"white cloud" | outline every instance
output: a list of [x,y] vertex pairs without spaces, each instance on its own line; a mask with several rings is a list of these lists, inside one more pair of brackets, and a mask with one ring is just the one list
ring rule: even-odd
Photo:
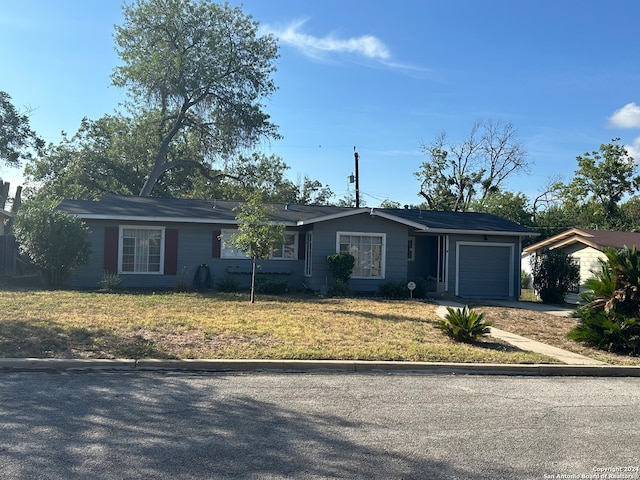
[[306,21],[295,21],[283,29],[277,29],[266,26],[266,30],[276,36],[282,42],[296,48],[308,56],[317,58],[325,53],[343,53],[356,54],[367,58],[368,59],[385,61],[391,58],[391,54],[388,47],[380,40],[376,37],[371,35],[365,35],[357,37],[345,38],[337,38],[332,35],[322,37],[318,37],[304,33],[300,30]]
[[629,156],[630,156],[634,159],[636,163],[640,163],[640,137],[636,137],[633,141],[632,145],[625,145],[625,149],[627,150]]
[[640,106],[633,102],[627,104],[615,112],[609,119],[610,124],[615,127],[626,128],[640,128]]

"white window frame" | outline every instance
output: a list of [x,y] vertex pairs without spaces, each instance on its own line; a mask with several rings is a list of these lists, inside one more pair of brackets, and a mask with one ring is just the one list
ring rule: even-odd
[[312,277],[312,262],[313,240],[313,233],[314,232],[310,231],[306,233],[305,242],[305,252],[304,277]]
[[415,245],[416,245],[414,236],[409,236],[408,239],[408,261],[415,261]]
[[220,235],[220,258],[225,259],[246,259],[250,258],[249,253],[234,247],[230,244],[230,236],[239,232],[237,229],[222,229]]
[[[298,251],[299,233],[295,232],[285,231],[285,238],[288,236],[293,238],[293,243],[288,245],[293,245],[293,255],[290,257],[284,257],[285,245],[284,243],[278,247],[273,249],[270,257],[271,260],[280,261],[290,261],[298,259]],[[274,256],[273,254],[276,250],[280,251],[281,256]]]
[[[162,275],[164,271],[165,243],[165,226],[152,226],[130,225],[119,225],[118,258],[118,273],[126,275],[138,275],[142,274],[147,275]],[[124,230],[151,230],[160,232],[160,236],[159,271],[124,271],[123,268]],[[147,259],[147,269],[148,267],[148,257]],[[134,270],[136,263],[138,262],[134,262]]]
[[[360,237],[372,237],[381,239],[380,266],[380,276],[365,276],[354,274],[350,277],[354,279],[379,280],[385,278],[386,258],[386,233],[364,232],[358,232],[338,231],[336,234],[336,252],[341,254],[340,245],[340,237],[344,235]],[[358,259],[356,255],[356,266],[354,266],[354,273],[358,263]]]

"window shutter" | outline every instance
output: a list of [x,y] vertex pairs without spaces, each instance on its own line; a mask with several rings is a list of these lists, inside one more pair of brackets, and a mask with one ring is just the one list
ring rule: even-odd
[[305,258],[306,233],[305,233],[300,232],[298,236],[298,260],[304,260]]
[[165,246],[164,269],[164,275],[177,275],[178,251],[178,229],[165,229]]
[[118,265],[118,251],[119,229],[120,228],[111,226],[109,227],[105,227],[104,236],[104,258],[103,263],[104,271],[110,273],[117,273]]
[[221,238],[220,240],[221,231],[219,230],[214,230],[213,232],[212,245],[212,257],[215,258],[220,258],[221,256]]

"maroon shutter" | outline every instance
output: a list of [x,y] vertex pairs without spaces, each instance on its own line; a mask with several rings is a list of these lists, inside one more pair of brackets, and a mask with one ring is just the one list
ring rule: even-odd
[[164,268],[164,275],[177,275],[178,251],[178,229],[165,229],[165,245]]
[[212,257],[215,258],[220,258],[221,256],[221,238],[220,240],[221,231],[219,230],[214,230],[213,232],[212,245]]
[[118,227],[105,227],[104,238],[104,258],[103,262],[104,271],[110,273],[117,273],[118,263],[118,251],[119,229]]
[[305,251],[306,237],[306,233],[299,233],[298,248],[298,260],[304,260],[305,258]]

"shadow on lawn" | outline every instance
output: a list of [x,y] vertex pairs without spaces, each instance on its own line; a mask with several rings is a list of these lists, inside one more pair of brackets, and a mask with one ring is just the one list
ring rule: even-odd
[[105,329],[78,327],[63,327],[54,323],[40,321],[0,320],[0,357],[7,358],[129,358],[135,359],[147,357],[160,358],[170,358],[163,352],[158,350],[152,342],[138,334],[127,337],[118,336]]

